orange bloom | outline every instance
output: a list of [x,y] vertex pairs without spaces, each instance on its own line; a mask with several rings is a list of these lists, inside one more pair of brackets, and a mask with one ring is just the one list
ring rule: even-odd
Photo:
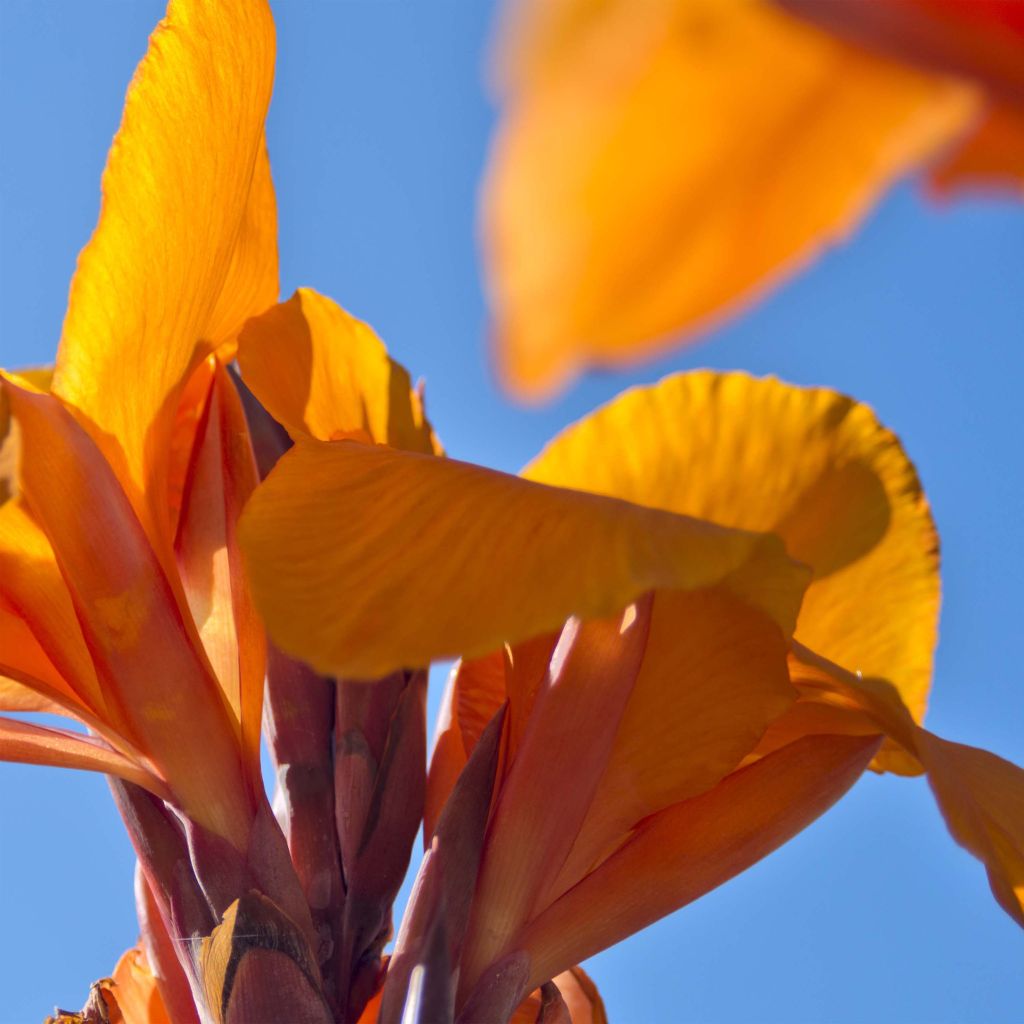
[[495,320],[496,355],[503,379],[518,395],[543,397],[589,365],[612,366],[636,362],[713,326],[807,263],[823,246],[847,236],[892,181],[938,156],[932,180],[942,190],[980,182],[1008,185],[1019,194],[1024,180],[1024,21],[1017,3],[993,0],[622,0],[509,0],[499,55],[499,86],[505,112],[493,150],[484,198],[483,226]]
[[[1024,772],[990,754],[944,741],[920,728],[930,679],[939,597],[936,534],[916,476],[895,438],[863,407],[839,395],[731,374],[697,373],[629,392],[558,437],[518,479],[422,453],[356,442],[344,415],[320,427],[320,441],[290,413],[295,445],[249,504],[241,528],[257,598],[278,641],[326,671],[365,673],[466,651],[444,701],[427,795],[428,852],[389,972],[399,990],[417,963],[436,963],[434,921],[443,920],[449,961],[459,969],[455,1011],[500,1020],[536,985],[726,881],[803,829],[846,791],[867,767],[928,776],[953,835],[985,863],[996,898],[1024,924]],[[330,333],[291,306],[292,328],[273,332],[333,351]],[[252,322],[241,339],[243,366],[249,335],[268,314]]]

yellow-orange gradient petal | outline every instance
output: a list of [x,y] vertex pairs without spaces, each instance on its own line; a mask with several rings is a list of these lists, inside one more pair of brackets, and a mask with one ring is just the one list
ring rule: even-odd
[[796,635],[805,644],[848,669],[891,679],[917,718],[923,715],[929,686],[939,602],[937,537],[920,483],[897,438],[880,424],[869,408],[831,390],[799,388],[776,380],[705,371],[671,376],[651,387],[632,389],[559,435],[523,473],[530,479],[597,492],[739,528],[775,532],[783,539],[791,556],[809,565],[815,573],[800,611]]
[[241,403],[226,370],[218,366],[199,427],[191,467],[185,483],[176,546],[182,581],[192,615],[211,666],[234,715],[245,760],[255,786],[259,786],[259,744],[266,655],[264,629],[253,604],[237,542],[236,527],[241,511],[259,480]]
[[[11,417],[6,393],[0,387],[0,506],[18,493],[18,468],[20,461],[20,432],[16,421]],[[48,368],[17,370],[17,376],[40,390],[48,390],[53,371]]]
[[[182,608],[120,485],[89,435],[54,396],[25,391],[2,379],[23,434],[22,498],[47,537],[101,684],[102,693],[127,723],[124,733],[157,764],[184,810],[195,820],[237,844],[246,842],[250,812],[230,713],[204,655],[191,618]],[[19,542],[10,544],[10,562],[26,573]],[[45,615],[26,615],[27,622],[47,622]]]
[[0,716],[0,760],[90,770],[117,776],[140,785],[164,799],[170,799],[170,791],[150,770],[114,751],[93,737]]
[[608,762],[569,857],[537,904],[552,902],[626,839],[637,823],[673,804],[693,797],[715,785],[754,748],[770,723],[790,707],[795,696],[786,665],[787,642],[781,631],[762,614],[726,592],[713,590],[685,594],[665,592],[656,595],[651,630],[643,665],[624,712]]
[[571,615],[594,619],[614,613],[650,589],[693,589],[720,583],[768,611],[787,631],[795,619],[805,577],[804,570],[787,559],[777,538],[721,529],[694,520],[608,498],[549,487],[460,462],[349,441],[328,443],[300,439],[255,493],[243,516],[240,534],[258,604],[277,644],[328,674],[374,678],[394,669],[460,654],[479,656],[511,642],[554,631]]
[[592,955],[688,903],[735,876],[803,830],[841,797],[867,766],[881,738],[877,737],[816,736],[803,739],[733,774],[707,793],[669,808],[644,822],[630,841],[523,930],[509,948],[526,950],[531,960],[530,984],[536,984],[574,963]]
[[711,325],[850,232],[885,187],[965,129],[976,107],[975,89],[862,50],[761,0],[611,0],[601,6],[576,0],[532,0],[521,5],[513,52],[505,55],[505,116],[493,149],[482,212],[499,368],[507,384],[520,395],[542,396],[588,365],[628,364],[664,348],[679,334]]
[[165,475],[170,430],[177,408],[177,393],[200,360],[239,328],[243,319],[276,299],[276,246],[262,129],[273,79],[274,29],[265,0],[172,0],[127,93],[123,118],[104,171],[101,213],[96,231],[78,260],[52,390],[76,408],[118,473],[151,538],[163,535],[168,543]]
[[927,774],[936,800],[954,839],[985,864],[994,897],[1013,919],[1024,927],[1024,770],[986,751],[942,739],[915,723],[896,689],[884,679],[860,678],[795,643],[793,650],[794,665],[803,678],[793,677],[806,694],[857,718],[866,714],[911,763],[916,762]]
[[371,327],[351,316],[333,301],[310,289],[300,289],[289,299],[250,321],[239,339],[239,362],[245,382],[265,407],[294,436],[307,435],[322,440],[350,436],[424,454],[440,451],[425,415],[419,394],[412,389],[408,371],[389,357],[384,346]]

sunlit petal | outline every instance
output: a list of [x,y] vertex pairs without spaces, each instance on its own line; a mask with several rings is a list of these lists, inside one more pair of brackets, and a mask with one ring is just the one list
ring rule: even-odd
[[588,365],[630,364],[663,348],[681,333],[709,327],[850,232],[885,187],[967,127],[977,105],[974,89],[855,47],[760,0],[615,0],[600,5],[573,0],[534,0],[513,5],[519,16],[504,62],[505,117],[492,153],[483,216],[499,367],[507,384],[519,394],[542,396]]
[[167,537],[166,468],[169,437],[180,389],[197,363],[275,297],[276,249],[262,127],[273,78],[274,32],[268,6],[261,0],[173,0],[133,80],[103,179],[103,199],[98,227],[78,260],[52,389],[78,410],[116,471],[151,538]]
[[368,325],[354,318],[334,302],[312,290],[300,289],[288,300],[249,322],[239,340],[239,361],[246,384],[266,408],[295,437],[305,434],[321,440],[350,436],[427,454],[440,450],[425,416],[419,394],[413,390],[407,370],[389,357],[382,342]]
[[241,537],[258,604],[277,643],[324,673],[374,679],[393,669],[460,654],[472,657],[556,629],[573,613],[587,619],[612,614],[651,588],[692,589],[719,583],[765,609],[787,630],[793,624],[805,577],[802,569],[787,559],[777,538],[721,529],[697,521],[611,499],[548,487],[463,463],[352,442],[299,441],[251,499],[241,522]]
[[928,506],[914,468],[894,435],[882,426],[869,408],[828,389],[800,388],[769,378],[706,371],[672,376],[651,387],[632,389],[558,436],[523,473],[534,480],[605,494],[739,528],[775,532],[784,539],[789,553],[815,571],[797,622],[796,636],[815,650],[852,670],[892,680],[915,715],[923,715],[930,679],[939,600],[938,543]]

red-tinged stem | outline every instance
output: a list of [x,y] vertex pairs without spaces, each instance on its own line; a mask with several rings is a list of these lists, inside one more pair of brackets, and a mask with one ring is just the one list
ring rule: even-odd
[[278,794],[274,801],[281,803],[290,854],[308,905],[317,937],[316,956],[324,976],[325,991],[335,1013],[340,1016],[338,981],[342,949],[341,930],[345,896],[337,834],[334,825],[334,789],[333,736],[335,689],[333,681],[319,677],[308,668],[271,648],[269,654],[264,723],[270,751],[276,766]]
[[175,944],[168,932],[152,889],[142,869],[141,864],[137,862],[135,876],[135,890],[137,914],[140,926],[142,943],[150,969],[153,974],[163,1003],[173,1024],[200,1024],[194,995],[187,975],[182,967]]
[[404,878],[423,813],[426,745],[425,720],[426,671],[397,674],[377,683],[339,682],[336,719],[335,790],[336,823],[346,886],[343,938],[343,976],[347,990],[345,1020],[356,1020],[379,980],[381,953],[391,931],[391,907]]

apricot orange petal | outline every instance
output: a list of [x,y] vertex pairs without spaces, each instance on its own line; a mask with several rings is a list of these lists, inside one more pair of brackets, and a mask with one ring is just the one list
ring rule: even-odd
[[814,571],[795,629],[798,639],[821,654],[853,670],[891,679],[916,717],[923,716],[929,686],[939,604],[938,540],[918,476],[896,437],[880,423],[868,407],[828,389],[795,387],[772,378],[756,379],[743,374],[703,371],[670,376],[654,386],[631,389],[555,438],[522,473],[532,480],[590,491],[739,528],[774,532],[782,538],[790,555]]
[[127,93],[123,118],[104,172],[101,212],[95,233],[81,254],[71,290],[53,384],[54,393],[73,406],[116,471],[151,539],[168,543],[166,465],[178,394],[193,368],[219,344],[229,339],[245,319],[276,299],[276,242],[262,129],[273,79],[274,31],[268,5],[262,0],[228,0],[214,4],[193,0],[172,0]]
[[397,668],[460,654],[472,657],[558,628],[571,614],[591,619],[613,614],[650,589],[691,589],[719,584],[765,609],[787,631],[794,622],[806,573],[786,557],[777,538],[727,529],[614,499],[547,486],[452,460],[349,441],[325,442],[300,439],[255,493],[242,518],[240,535],[258,605],[277,644],[328,674],[373,678]]
[[866,717],[926,773],[937,802],[953,837],[985,865],[993,894],[1004,910],[1024,928],[1024,770],[989,752],[943,739],[916,724],[896,689],[884,679],[859,677],[794,643],[794,680],[810,695],[832,707]]
[[239,728],[239,739],[255,792],[260,790],[259,748],[266,655],[264,629],[253,605],[237,541],[236,526],[243,507],[259,480],[241,403],[226,370],[217,365],[197,434],[192,463],[186,482],[175,547],[189,607],[205,651]]
[[50,544],[90,656],[104,697],[126,724],[123,734],[149,755],[173,790],[182,810],[202,825],[237,844],[245,842],[251,813],[230,712],[209,665],[191,619],[184,614],[158,557],[110,467],[88,433],[55,397],[25,390],[6,379],[2,382],[22,430],[25,455],[21,475],[23,498]]
[[977,89],[854,46],[762,0],[723,3],[718,0],[617,0],[599,5],[572,0],[532,0],[515,6],[502,83],[504,118],[492,151],[482,215],[498,367],[509,388],[523,396],[542,397],[588,366],[628,365],[723,319],[848,234],[888,185],[964,131],[977,109]]
[[805,738],[733,774],[709,792],[661,811],[639,825],[631,839],[591,874],[527,925],[509,947],[526,951],[530,958],[530,984],[535,984],[626,937],[735,876],[803,830],[841,797],[864,771],[880,741],[879,737],[818,736]]
[[702,793],[721,781],[755,747],[770,723],[788,710],[796,695],[786,667],[787,638],[765,615],[720,589],[684,593],[661,592],[655,597],[651,628],[642,666],[623,714],[603,772],[570,854],[537,903],[551,903],[625,840],[637,823],[669,806]]
[[245,382],[269,412],[295,437],[305,435],[323,440],[351,436],[411,451],[439,454],[440,448],[426,419],[419,394],[413,390],[407,370],[391,358],[373,329],[312,289],[300,289],[289,299],[248,322],[239,340],[239,362]]

